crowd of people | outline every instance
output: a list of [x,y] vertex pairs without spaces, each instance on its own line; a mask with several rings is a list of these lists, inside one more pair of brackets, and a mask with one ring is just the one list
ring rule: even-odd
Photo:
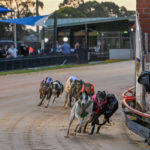
[[[0,45],[0,58],[15,58],[20,57],[35,56],[39,56],[48,55],[54,53],[53,46],[50,46],[46,48],[46,50],[40,48],[40,47],[36,49],[34,49],[31,45],[25,44],[23,41],[16,49],[15,46],[13,44],[9,45]],[[70,44],[66,42],[63,43],[65,44],[59,45],[58,40],[56,43],[56,53],[63,54],[68,54],[72,53]],[[76,43],[74,49],[73,53],[74,52],[78,52],[76,51],[79,47],[79,43]]]
[[15,47],[12,43],[9,47],[9,45],[0,45],[0,58],[15,58],[20,57],[31,56],[35,55],[35,51],[33,47],[32,46],[28,46],[27,44],[22,43],[19,48],[15,48]]

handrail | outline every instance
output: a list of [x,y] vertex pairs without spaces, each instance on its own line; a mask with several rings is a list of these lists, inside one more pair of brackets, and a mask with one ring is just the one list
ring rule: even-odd
[[150,114],[144,113],[135,109],[134,109],[128,105],[128,101],[134,101],[135,99],[135,97],[133,96],[128,96],[127,93],[132,93],[132,90],[135,88],[131,88],[127,90],[122,94],[123,100],[123,105],[126,107],[132,112],[140,116],[150,119]]
[[126,99],[131,101],[135,100],[135,97],[134,96],[130,96],[126,94],[129,93],[133,93],[133,91],[131,91],[135,88],[133,87],[129,89],[124,92],[123,91],[122,97]]

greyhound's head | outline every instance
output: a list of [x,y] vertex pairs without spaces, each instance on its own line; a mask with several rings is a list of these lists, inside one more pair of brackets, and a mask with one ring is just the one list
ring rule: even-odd
[[81,90],[83,82],[82,80],[75,80],[74,83],[75,86],[78,91]]
[[40,94],[42,95],[46,95],[47,91],[47,85],[43,82],[45,81],[42,81],[40,87],[41,85],[40,90]]
[[81,90],[83,82],[82,80],[76,80],[72,82],[72,95],[74,95],[74,93],[77,93]]
[[108,104],[107,105],[110,110],[112,110],[114,107],[114,102],[115,98],[114,94],[107,94],[107,98]]
[[52,87],[52,93],[56,94],[58,92],[59,88],[59,86],[57,82],[53,82]]
[[81,106],[83,110],[85,107],[86,107],[89,100],[89,96],[88,96],[87,92],[81,92],[80,95]]
[[96,95],[96,97],[98,101],[99,104],[103,103],[106,98],[106,94],[105,91],[98,91]]

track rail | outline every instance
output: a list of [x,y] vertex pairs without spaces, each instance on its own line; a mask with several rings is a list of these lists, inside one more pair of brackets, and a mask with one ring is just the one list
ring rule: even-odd
[[[150,127],[148,123],[144,123],[144,125],[141,119],[139,122],[139,118],[150,119],[150,114],[145,113],[135,109],[133,107],[129,106],[130,101],[131,102],[135,102],[136,98],[135,100],[135,88],[133,87],[127,90],[122,94],[123,100],[122,104],[123,114],[124,119],[126,124],[129,129],[138,135],[144,138],[145,138],[149,145],[150,143]],[[135,119],[132,119],[133,118]]]
[[[127,108],[132,112],[140,116],[150,119],[150,114],[144,113],[133,108],[128,105],[128,102],[131,101],[135,101],[135,98],[133,90],[134,90],[134,87],[131,88],[123,93],[122,95],[123,99],[123,105]],[[129,94],[133,94],[131,96],[127,95]]]

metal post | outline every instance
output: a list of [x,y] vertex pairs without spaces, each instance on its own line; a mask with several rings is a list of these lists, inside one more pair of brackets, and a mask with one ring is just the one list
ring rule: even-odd
[[88,31],[87,24],[85,24],[85,48],[89,47],[88,46]]
[[53,29],[54,27],[53,32],[53,51],[55,55],[56,52],[56,48],[57,34],[57,12],[55,12],[54,15],[54,24]]
[[45,28],[43,26],[42,31],[42,36],[41,45],[41,49],[44,50],[45,48]]
[[[142,88],[143,92],[142,93],[142,103],[143,109],[145,112],[147,108],[146,105],[146,90],[144,86]],[[147,55],[149,50],[147,49],[149,48],[148,43],[148,33],[145,33],[145,51]],[[143,51],[143,54],[142,63],[143,61],[142,66],[142,71],[145,71],[145,56]]]
[[148,53],[149,49],[148,37],[148,33],[146,31],[145,33],[145,47],[146,55]]
[[[16,28],[16,24],[13,24],[14,37],[14,47],[17,48],[17,39]],[[14,20],[15,18],[15,10],[14,12]]]
[[[40,1],[36,0],[36,16],[39,16],[39,2]],[[40,41],[39,36],[39,26],[36,26],[37,36],[37,41],[39,42]]]

